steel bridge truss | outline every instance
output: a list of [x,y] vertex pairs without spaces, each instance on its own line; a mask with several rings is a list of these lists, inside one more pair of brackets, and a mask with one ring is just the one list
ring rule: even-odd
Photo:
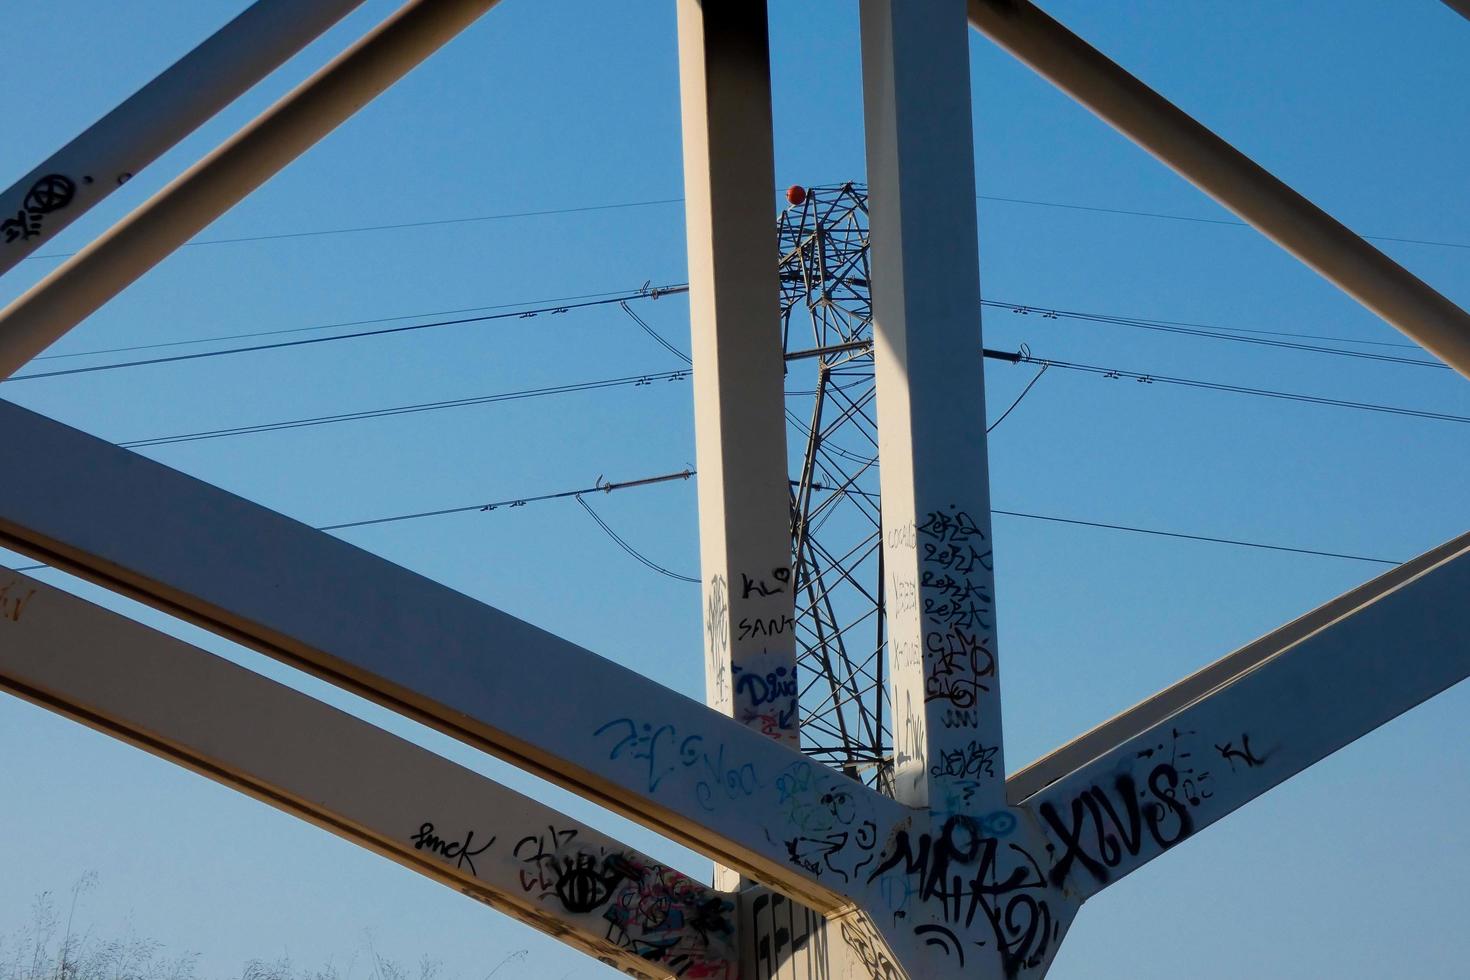
[[[197,624],[504,758],[712,857],[720,867],[712,888],[563,815],[285,687],[18,572],[0,573],[0,687],[355,841],[638,976],[748,978],[1042,977],[1085,899],[1320,759],[1470,674],[1470,534],[1455,538],[1231,654],[1006,779],[1001,733],[974,211],[923,205],[974,193],[966,20],[1457,370],[1470,376],[1470,317],[1024,0],[861,0],[871,248],[862,248],[857,188],[824,190],[801,218],[789,212],[779,276],[769,262],[773,155],[765,5],[678,0],[708,707],[506,614],[253,503],[12,404],[0,402],[0,544]],[[413,0],[0,313],[0,372],[17,369],[490,8],[495,0]],[[341,0],[262,0],[5,193],[0,272],[9,268],[354,6]],[[519,686],[528,659],[564,682],[530,703]],[[801,366],[817,376],[790,414],[783,402],[784,374]]]

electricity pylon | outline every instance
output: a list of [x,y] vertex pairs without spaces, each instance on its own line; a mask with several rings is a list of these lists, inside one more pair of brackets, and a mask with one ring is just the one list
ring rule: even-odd
[[803,752],[891,795],[891,709],[887,704],[877,432],[875,427],[867,195],[863,185],[849,184],[791,189],[789,206],[778,218],[780,300],[792,475],[792,544]]

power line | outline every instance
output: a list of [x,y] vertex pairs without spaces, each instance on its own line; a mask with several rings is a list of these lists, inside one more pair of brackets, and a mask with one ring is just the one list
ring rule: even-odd
[[[1232,219],[1222,219],[1157,212],[1103,207],[1060,202],[984,195],[977,195],[977,200],[1031,206],[1178,221],[1246,228],[1253,227],[1247,223]],[[1470,249],[1470,243],[1448,242],[1391,236],[1363,234],[1359,236],[1363,239],[1427,246],[1463,249]]]
[[[685,199],[678,197],[550,209],[544,209],[404,222],[354,226],[191,241],[180,247],[209,246],[366,233],[538,217],[683,204]],[[990,195],[976,195],[976,200],[1016,205],[1244,228],[1252,227],[1243,221],[1169,213]],[[1403,237],[1365,234],[1359,237],[1371,240],[1435,247],[1470,249],[1470,243],[1450,242]],[[77,252],[55,252],[30,255],[26,260],[70,258]]]
[[[416,512],[321,526],[315,529],[325,532],[479,511],[488,512],[502,508],[517,508],[533,503],[584,496],[664,483],[676,480],[688,480],[697,474],[691,468],[654,477],[616,483],[598,481],[590,487],[448,508]],[[1338,552],[1296,547],[1243,539],[1204,535],[1122,524],[998,509],[993,509],[991,513],[1008,517],[1239,547],[1388,565],[1400,565],[1403,561]],[[879,500],[878,493],[847,487],[840,491]],[[659,566],[658,570],[679,579],[697,584],[699,580],[671,572]],[[31,565],[9,569],[13,571],[28,571],[48,567],[44,565]],[[812,490],[836,492],[834,487],[813,483]],[[627,544],[609,528],[605,528],[619,542]],[[583,501],[583,507],[592,512]]]
[[605,482],[600,478],[590,487],[470,505],[320,526],[315,529],[322,531],[330,531],[369,526],[475,511],[488,512],[503,508],[517,508],[533,503],[591,494],[597,492],[607,493],[679,480],[687,480],[695,474],[691,468],[682,471],[635,480],[615,483]]
[[1270,347],[1336,355],[1406,365],[1427,367],[1447,370],[1448,366],[1438,361],[1361,351],[1349,350],[1275,339],[1261,336],[1245,336],[1196,325],[1065,310],[1061,309],[1017,304],[993,300],[983,300],[982,306],[1005,309],[1020,315],[1039,314],[1042,319],[1067,319],[1130,327],[1168,333]]
[[593,520],[623,551],[648,568],[669,578],[693,584],[700,584],[700,579],[677,573],[649,559],[616,533],[598,513],[587,502],[582,495],[576,495],[575,500]]
[[[379,317],[300,327],[242,333],[73,352],[40,354],[32,360],[65,359],[103,354],[128,352],[306,332],[387,322],[516,308],[521,312],[518,308],[546,304],[560,305],[572,301],[604,297],[625,297],[631,290],[621,289],[463,308]],[[667,291],[684,291],[682,286],[668,289],[658,287],[650,291],[661,295]]]
[[[524,399],[622,387],[646,387],[657,381],[681,381],[693,375],[690,369],[673,370],[459,398],[386,407],[129,440],[117,443],[121,447],[136,449],[347,422],[406,415]],[[1329,398],[1279,390],[1257,388],[1067,362],[1023,353],[1018,359],[1041,367],[1017,398],[986,430],[993,431],[1023,400],[1050,366],[1116,379],[1129,378],[1142,383],[1158,383],[1220,391],[1408,417],[1467,423],[1470,417],[1386,405]],[[788,413],[794,423],[804,430],[804,425]]]
[[[1129,323],[1159,324],[1230,333],[1322,340],[1348,344],[1389,347],[1416,350],[1421,349],[1416,344],[1399,341],[1372,340],[1331,335],[1232,327],[1173,320],[1070,311],[1061,311],[1078,318],[1102,318],[1108,321],[1119,320]],[[1015,304],[998,301],[982,301],[982,306],[988,305],[1014,309],[1018,312],[1039,313],[1044,320],[1049,314],[1059,312],[1048,307],[1034,304]]]
[[[536,210],[386,224],[311,230],[217,239],[205,239],[184,243],[181,247],[219,245],[362,233],[470,223],[626,209],[683,203],[683,198],[662,199]],[[28,259],[72,258],[77,252],[33,254]]]
[[1000,514],[1005,516],[1150,535],[1251,548],[1390,565],[1402,565],[1401,561],[1341,553],[1299,548],[1245,540],[1192,534],[1117,524],[993,509],[991,514]]
[[602,306],[637,299],[646,299],[667,293],[686,291],[687,287],[660,288],[657,292],[633,292],[611,297],[536,309],[490,314],[337,335],[238,347],[220,350],[41,372],[36,372],[0,379],[0,383],[40,379],[194,360],[252,352],[293,348],[336,341],[388,335],[440,327],[515,318],[528,318],[543,314],[562,314],[574,309]]
[[691,374],[687,369],[514,391],[479,396],[296,419],[119,442],[122,448],[142,448],[231,437],[240,435],[317,426],[349,421],[381,418],[539,397],[628,386],[638,387],[651,385],[655,381],[681,381]]
[[1023,359],[1029,363],[1046,364],[1059,368],[1098,375],[1110,379],[1130,378],[1142,383],[1157,383],[1228,392],[1335,407],[1435,420],[1470,423],[1470,417],[1387,405],[1309,395],[1300,393],[1243,386],[1067,362],[1049,358],[1043,359],[1028,354]]
[[986,428],[987,435],[993,432],[1022,401],[1046,372],[1049,367],[1049,363],[1043,362],[1040,368],[1015,399],[995,421]]
[[[1402,565],[1402,561],[1342,553],[1293,547],[1239,539],[1200,535],[1127,525],[1004,510],[992,508],[991,513],[1010,517],[1181,539],[1258,549],[1391,565]],[[847,487],[840,492],[861,495],[875,500],[879,499],[879,494]],[[835,488],[814,483],[813,490],[835,491]]]
[[658,344],[666,350],[685,362],[692,365],[692,358],[667,340],[638,315],[625,301],[619,304],[621,308],[636,324]]
[[[477,312],[483,310],[511,310],[504,312],[295,341],[266,344],[44,372],[35,372],[1,380],[0,383],[178,362],[249,352],[280,349],[470,323],[562,313],[570,310],[618,303],[658,344],[688,363],[690,357],[668,342],[626,305],[631,301],[688,292],[687,282],[629,289],[443,311],[384,317],[305,327],[274,330],[44,356],[50,358],[124,352],[320,330],[424,317]],[[1411,345],[1314,334],[1256,330],[1069,310],[997,300],[982,300],[982,306],[1004,309],[1023,315],[1038,314],[1044,319],[1066,318],[1226,340],[1242,341],[1269,347],[1289,348],[1419,366],[1446,367],[1438,362],[1279,341],[1228,336],[1237,333],[1331,340],[1337,342],[1415,348]],[[552,305],[523,308],[538,302]]]

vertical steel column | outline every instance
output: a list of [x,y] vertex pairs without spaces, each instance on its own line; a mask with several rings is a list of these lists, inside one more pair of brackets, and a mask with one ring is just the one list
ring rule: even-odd
[[[715,709],[792,747],[799,747],[793,576],[790,561],[790,494],[785,453],[784,370],[773,234],[774,160],[766,4],[705,0],[678,0],[678,25],[695,420],[707,702]],[[740,876],[731,869],[716,865],[714,885],[731,891],[740,887]]]
[[774,167],[766,5],[712,0],[678,0],[678,19],[693,362],[708,701],[712,706],[793,747],[798,744],[793,583],[790,564],[790,493],[786,460],[782,347],[773,225]]
[[0,194],[0,275],[6,272],[75,220],[360,4],[362,0],[259,0],[6,190]]
[[893,681],[896,794],[902,803],[952,812],[990,812],[1004,806],[1004,772],[996,650],[983,384],[967,29],[964,0],[862,0],[861,13],[865,111],[870,197],[873,313],[889,653]]

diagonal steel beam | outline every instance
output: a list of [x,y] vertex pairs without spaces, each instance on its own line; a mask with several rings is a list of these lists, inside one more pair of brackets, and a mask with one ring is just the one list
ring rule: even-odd
[[1470,534],[1435,552],[1408,577],[1371,591],[1353,608],[1332,608],[1294,636],[1288,626],[1277,649],[1251,663],[1239,663],[1232,678],[1023,801],[1049,840],[1049,882],[1081,901],[1307,767],[1470,675]]
[[0,274],[4,274],[203,123],[361,4],[362,0],[259,0],[47,159],[0,195]]
[[252,122],[0,312],[0,377],[6,377],[54,342],[423,61],[496,4],[499,0],[410,0],[393,15],[257,117]]
[[1089,762],[1112,752],[1122,743],[1151,728],[1210,692],[1235,680],[1306,637],[1397,588],[1470,546],[1470,532],[1451,540],[1346,593],[1232,653],[1158,693],[1010,776],[1006,784],[1008,799],[1014,804],[1025,800]]
[[267,678],[19,573],[0,573],[0,688],[228,786],[423,874],[636,976],[733,978],[737,977],[736,896],[720,893],[526,796]]
[[0,400],[0,543],[152,605],[345,687],[606,805],[824,913],[846,908],[859,881],[802,865],[788,847],[793,824],[815,834],[836,818],[886,832],[908,813],[902,807],[795,751],[609,660],[305,525],[59,423]]
[[1027,0],[967,0],[971,25],[1380,317],[1470,378],[1470,314],[1433,289]]

